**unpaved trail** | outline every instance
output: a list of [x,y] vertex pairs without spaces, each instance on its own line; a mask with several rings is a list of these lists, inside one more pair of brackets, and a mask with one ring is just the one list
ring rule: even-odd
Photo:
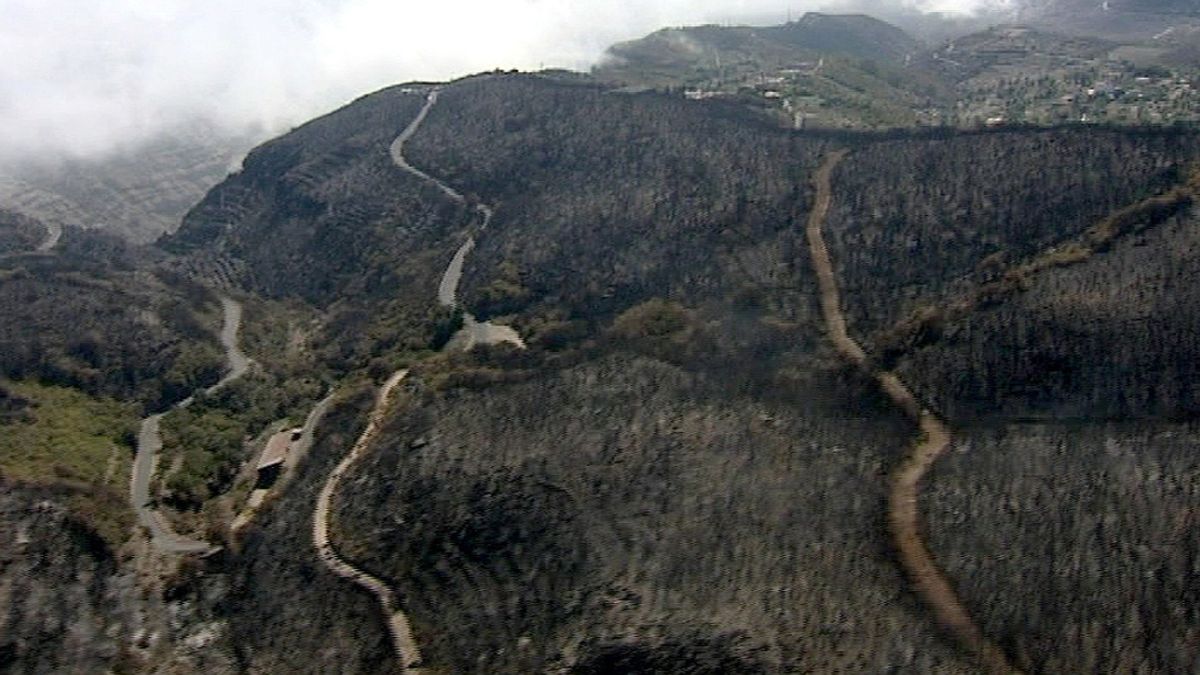
[[[154,547],[166,553],[201,553],[213,551],[215,547],[210,543],[181,536],[173,530],[158,511],[151,506],[150,483],[163,444],[160,431],[161,420],[167,413],[160,413],[144,418],[140,427],[130,485],[130,501],[136,513],[139,524],[148,530]],[[240,350],[238,339],[242,317],[242,306],[237,301],[222,295],[223,324],[220,339],[225,349],[229,369],[219,382],[206,389],[206,393],[214,393],[245,374],[253,362]],[[182,408],[190,406],[195,397],[190,396],[173,407]]]
[[366,427],[350,451],[329,476],[318,497],[313,519],[313,543],[321,560],[330,571],[362,587],[377,598],[384,614],[395,651],[406,673],[410,675],[420,675],[421,655],[406,614],[400,609],[394,593],[384,581],[355,567],[339,556],[329,540],[331,502],[343,477],[365,453],[379,432],[387,410],[388,400],[392,391],[408,374],[408,370],[400,370],[392,375],[380,388]]
[[822,227],[830,208],[832,197],[830,186],[832,171],[847,153],[844,149],[830,155],[818,170],[815,179],[817,190],[814,206],[808,218],[806,233],[812,259],[818,278],[823,318],[829,337],[840,354],[855,365],[867,368],[867,355],[856,342],[848,336],[844,317],[840,309],[840,301],[832,262],[822,234]]
[[[410,675],[420,675],[421,654],[406,613],[400,608],[394,592],[384,581],[353,566],[338,554],[330,542],[330,510],[332,499],[343,477],[367,450],[379,432],[391,391],[408,375],[407,369],[395,373],[380,389],[366,427],[349,453],[331,473],[319,494],[313,517],[313,542],[320,558],[330,571],[357,584],[375,596],[383,611],[396,654],[405,672]],[[440,89],[435,87],[430,90],[420,111],[389,147],[389,154],[397,167],[426,182],[433,184],[447,197],[460,204],[467,204],[466,198],[452,187],[410,164],[403,154],[404,145],[414,136],[438,99]],[[463,313],[464,325],[445,347],[451,350],[468,350],[476,344],[512,343],[523,349],[525,344],[512,327],[478,321],[469,313]],[[457,306],[457,291],[465,263],[475,244],[474,235],[470,235],[457,250],[440,279],[437,294],[438,303],[449,308]],[[486,230],[493,217],[493,209],[484,203],[474,206],[481,219],[477,233]]]
[[990,673],[1016,673],[1003,652],[985,637],[938,566],[922,537],[918,499],[921,480],[949,447],[951,439],[950,429],[931,412],[923,409],[906,385],[892,372],[873,372],[864,350],[847,332],[832,262],[822,234],[822,228],[832,201],[831,174],[848,152],[841,149],[828,156],[815,176],[817,192],[814,207],[808,218],[806,232],[813,264],[818,277],[822,313],[829,337],[842,357],[872,375],[886,395],[918,425],[920,436],[893,475],[888,502],[889,529],[901,563],[922,600],[931,608],[939,624],[953,635]]
[[[414,119],[392,143],[389,150],[392,159],[396,166],[426,182],[433,184],[444,194],[459,204],[466,204],[467,200],[462,194],[447,184],[410,164],[403,154],[404,146],[416,133],[432,108],[437,102],[440,90],[434,87],[427,96],[425,104]],[[453,337],[446,347],[451,350],[468,350],[478,344],[496,344],[507,342],[524,349],[525,344],[519,334],[511,327],[486,321],[481,322],[468,312],[463,313],[463,327]],[[445,307],[454,307],[458,306],[457,293],[466,260],[476,244],[474,235],[470,235],[457,250],[440,279],[437,295],[438,302]],[[481,219],[477,233],[482,233],[489,227],[494,215],[493,209],[485,204],[476,204],[475,209]]]

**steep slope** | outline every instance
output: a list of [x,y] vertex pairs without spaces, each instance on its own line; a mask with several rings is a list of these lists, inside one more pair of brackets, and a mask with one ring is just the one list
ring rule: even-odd
[[113,622],[114,603],[110,596],[118,562],[92,529],[81,522],[61,505],[70,490],[22,487],[0,479],[0,604],[5,608],[0,623],[0,668],[13,672],[39,672],[104,669],[118,648],[117,640],[104,635]]
[[719,377],[620,350],[578,366],[541,375],[519,384],[476,391],[422,392],[414,388],[374,452],[351,478],[361,488],[342,494],[337,509],[345,551],[402,592],[428,667],[463,672],[606,672],[604,665],[628,660],[654,672],[721,672],[858,671],[899,666],[927,672],[966,672],[968,667],[913,619],[914,605],[896,590],[903,581],[878,538],[885,484],[879,476],[896,452],[897,421],[885,413],[849,412],[856,403],[839,397],[837,379],[829,373],[785,399],[756,395]]
[[39,221],[14,211],[0,209],[0,255],[35,251],[46,238],[47,227]]
[[183,215],[213,186],[228,174],[255,141],[251,135],[232,134],[207,125],[195,124],[163,135],[137,147],[119,150],[98,158],[26,161],[0,167],[0,205],[29,215],[59,228],[69,226],[99,229],[136,242],[148,242],[177,228]]
[[1007,636],[1002,643],[1025,672],[1064,673],[1131,672],[1177,673],[1194,671],[1196,663],[1196,563],[1197,463],[1200,435],[1194,422],[1177,424],[1143,420],[1134,423],[1052,422],[985,427],[962,433],[937,470],[925,500],[932,547],[988,634]]
[[[1190,191],[1170,197],[1200,159],[1200,137],[1190,132],[1135,133],[1061,131],[988,134],[937,141],[887,143],[863,148],[841,165],[839,177],[846,190],[834,204],[828,233],[846,288],[851,328],[869,337],[867,349],[885,362],[907,353],[914,360],[905,364],[926,396],[951,415],[1079,416],[1184,415],[1195,409],[1189,366],[1195,348],[1184,327],[1194,320],[1189,204]],[[910,181],[915,174],[927,177],[918,186]],[[1129,344],[1147,345],[1149,349],[1129,350]],[[1123,218],[1105,219],[1122,208]],[[1152,312],[1157,303],[1172,311]]]
[[324,305],[341,296],[363,294],[378,297],[393,290],[399,281],[412,285],[398,263],[445,234],[443,221],[453,222],[454,205],[434,198],[433,192],[392,165],[388,152],[389,144],[418,111],[424,99],[419,91],[397,86],[366,97],[355,104],[308,123],[290,133],[254,149],[244,160],[243,169],[216,187],[188,213],[178,233],[164,240],[163,245],[174,253],[204,249],[206,254],[230,256],[254,272],[241,281],[245,287],[271,296],[294,295]]
[[[465,671],[527,671],[555,665],[585,671],[620,658],[687,664],[695,671],[860,668],[892,662],[955,672],[943,648],[907,636],[881,641],[880,627],[901,608],[873,594],[839,599],[834,568],[859,580],[859,589],[880,589],[896,579],[877,560],[845,561],[862,524],[882,518],[868,499],[845,512],[815,512],[798,527],[774,528],[774,518],[792,518],[803,489],[781,487],[751,501],[749,487],[780,471],[789,452],[761,454],[764,445],[800,436],[812,448],[841,447],[850,437],[829,438],[830,430],[850,424],[840,401],[827,400],[837,378],[826,370],[775,383],[774,365],[812,366],[818,345],[803,282],[805,263],[790,258],[795,216],[805,208],[809,172],[823,144],[752,126],[758,141],[741,140],[749,130],[708,116],[722,108],[688,106],[659,97],[622,97],[581,86],[528,78],[482,78],[450,86],[410,146],[416,162],[498,205],[492,227],[474,254],[474,269],[517,268],[522,286],[554,288],[549,298],[535,291],[504,306],[533,325],[579,322],[577,336],[592,334],[619,310],[661,293],[697,308],[671,319],[671,306],[645,303],[621,314],[612,328],[621,341],[568,371],[533,374],[544,351],[525,360],[480,354],[451,364],[450,381],[486,389],[465,399],[453,389],[409,402],[401,434],[359,470],[374,492],[342,495],[343,549],[403,592],[428,664]],[[685,154],[705,159],[690,175],[695,187],[662,190],[646,197],[654,211],[629,211],[611,196],[628,195],[623,166],[635,167],[645,186],[668,180]],[[821,646],[821,620],[804,609],[844,604],[863,619],[839,630],[840,654]],[[812,531],[827,531],[834,561],[792,568],[791,555]],[[780,479],[843,475],[836,454],[816,450]],[[808,579],[792,604],[769,602],[770,586],[795,584],[799,568],[828,570],[829,579]],[[708,507],[723,509],[700,520],[720,523],[701,532],[679,520]],[[701,496],[714,474],[745,476],[713,496]],[[487,388],[487,373],[497,372],[529,381],[511,387]],[[570,204],[575,221],[547,220],[547,205]],[[741,440],[736,429],[757,414],[761,416],[754,440]],[[773,394],[793,402],[810,398],[800,423]],[[667,109],[690,123],[665,125],[647,112]],[[753,185],[726,173],[730,166],[752,167]],[[612,430],[628,428],[630,436],[613,458]],[[716,242],[727,259],[690,258]],[[775,178],[787,155],[803,169]],[[681,532],[655,550],[647,542],[667,531]],[[359,532],[396,532],[396,539],[364,539]],[[734,565],[737,585],[712,578]],[[753,448],[751,458],[720,452],[725,447]],[[442,375],[436,365],[418,376],[430,384]],[[773,395],[749,395],[759,377]],[[611,134],[639,139],[637,144],[604,142]],[[589,431],[584,421],[598,412],[605,423]],[[665,241],[677,241],[674,255],[659,259]],[[750,529],[756,538],[731,540],[727,533]],[[550,439],[572,428],[569,448]],[[534,281],[563,268],[572,271],[549,282]],[[769,327],[785,311],[793,327]],[[588,288],[608,288],[607,297],[589,299]],[[727,189],[706,191],[709,179]],[[629,350],[656,355],[631,359]]]
[[744,286],[770,285],[795,237],[789,225],[796,210],[804,210],[808,192],[805,180],[828,141],[793,136],[760,124],[731,108],[695,105],[661,96],[624,96],[600,88],[518,76],[470,79],[447,89],[409,150],[416,163],[498,206],[487,236],[480,240],[461,285],[465,305],[484,316],[520,310],[525,319],[600,324],[627,307],[654,296],[676,297],[690,304],[733,296]]
[[[941,408],[965,416],[993,415],[1042,419],[1083,418],[1149,418],[1190,419],[1200,412],[1200,392],[1196,358],[1200,350],[1194,328],[1199,319],[1197,290],[1200,286],[1200,241],[1195,233],[1200,219],[1192,207],[1075,264],[1051,269],[1024,282],[1027,289],[1009,301],[949,323],[941,329],[942,338],[906,356],[903,369],[916,375]],[[970,364],[969,368],[945,368],[946,363]]]
[[[287,320],[252,328],[247,345],[317,373],[351,373],[283,492],[266,501],[225,551],[152,588],[180,619],[136,651],[146,668],[310,672],[399,670],[377,600],[329,571],[312,547],[312,515],[327,482],[327,540],[346,567],[369,575],[371,591],[403,607],[427,668],[457,672],[970,672],[975,664],[945,635],[906,579],[888,535],[888,475],[903,463],[919,421],[948,418],[958,440],[947,447],[937,426],[922,445],[940,460],[910,476],[906,501],[921,479],[927,532],[908,519],[981,635],[1018,668],[1034,671],[1186,670],[1195,591],[1187,530],[1199,505],[1189,484],[1196,430],[1169,417],[1195,417],[1195,197],[1191,166],[1200,152],[1194,132],[1079,128],[885,136],[797,133],[766,124],[739,107],[654,94],[628,95],[575,77],[488,74],[447,84],[403,149],[403,160],[443,182],[441,187],[398,165],[389,150],[429,99],[426,85],[386,88],[257,149],[163,241],[177,270],[292,306]],[[149,274],[110,240],[69,230],[54,254],[4,258],[6,304],[51,316],[52,331],[7,326],[20,361],[126,397],[157,377],[123,380],[96,363],[158,358],[157,347],[106,335],[99,346],[74,345],[69,327],[109,312],[112,330],[166,342],[215,316],[166,319],[164,306],[202,307],[212,294],[167,273]],[[38,617],[70,593],[82,628],[0,642],[0,659],[59,668],[55,649],[96,668],[115,667],[114,645],[102,638],[75,650],[78,631],[114,630],[117,648],[139,645],[137,620],[113,629],[103,599],[138,597],[102,559],[59,537],[52,569],[9,606]],[[236,461],[292,388],[323,391],[315,375],[284,368],[195,404],[203,410],[181,421],[177,438],[228,441]],[[456,296],[468,312],[510,320],[529,348],[490,344],[464,352],[428,350],[456,317],[437,308],[438,280],[470,232],[478,235]],[[867,377],[844,365],[826,337],[819,275],[838,279],[847,332],[863,343],[869,369],[894,368],[916,396],[897,409]],[[829,178],[826,236],[834,266],[813,266],[803,226],[817,205],[812,180],[823,157],[849,151]],[[370,421],[378,433],[334,473],[368,420],[373,384],[406,363],[412,371]],[[42,493],[27,488],[0,516],[0,533],[18,532]],[[58,578],[114,578],[87,591]],[[6,567],[29,579],[24,554]],[[1020,424],[1031,416],[1048,419],[1047,431]],[[1117,596],[1131,612],[1104,605]]]
[[436,188],[394,165],[388,147],[424,103],[424,88],[397,86],[377,92],[251,151],[241,170],[212,190],[187,216],[178,232],[161,243],[172,252],[185,254],[183,268],[188,274],[225,283],[271,298],[295,297],[326,311],[324,345],[328,361],[340,368],[358,367],[389,350],[413,350],[427,348],[438,324],[447,317],[435,304],[438,276],[472,222],[473,210],[446,198]]
[[[591,86],[527,77],[486,77],[449,85],[406,150],[413,164],[496,206],[494,218],[473,255],[462,286],[468,309],[496,312],[501,298],[541,343],[524,357],[494,347],[423,364],[411,391],[440,386],[417,408],[410,393],[397,408],[432,434],[459,433],[463,441],[450,444],[427,478],[378,462],[407,461],[413,436],[392,424],[342,481],[357,488],[335,494],[331,539],[349,562],[392,585],[413,619],[416,638],[430,667],[508,672],[564,666],[586,672],[615,663],[691,665],[694,672],[767,669],[783,664],[856,668],[904,663],[935,672],[961,672],[954,654],[905,618],[912,608],[893,594],[900,578],[870,534],[881,517],[882,489],[829,510],[801,486],[817,475],[830,487],[881,470],[897,420],[853,415],[855,385],[830,371],[809,371],[821,344],[810,317],[811,299],[795,282],[804,259],[790,253],[798,235],[791,223],[808,198],[807,174],[826,143],[751,124],[736,111],[653,96],[625,97]],[[270,545],[252,524],[236,569],[251,569],[264,587],[225,608],[232,626],[255,624],[280,604],[266,595],[304,572],[309,563],[291,553],[263,558],[287,538],[285,524],[316,488],[303,483],[260,516]],[[575,452],[553,453],[563,428],[585,432],[597,409],[629,421],[628,469],[610,463],[608,442],[583,444],[571,431]],[[241,646],[258,663],[288,646],[287,660],[303,669],[318,669],[337,653],[324,652],[302,667],[304,636],[260,629]],[[503,262],[495,251],[510,253],[540,292],[522,304],[477,289]],[[581,530],[543,522],[558,508],[542,504],[545,482],[579,485]],[[753,467],[715,499],[704,497],[705,476],[726,474],[734,460]],[[713,597],[694,594],[727,565],[735,560],[747,589],[724,583]],[[796,452],[804,456],[775,491],[749,502],[755,484],[788,468]],[[548,462],[549,479],[517,453],[479,453],[481,439]],[[315,591],[292,594],[288,611],[324,613]],[[557,366],[554,351],[599,338],[606,342],[600,353],[575,352]],[[693,511],[725,512],[740,504],[719,529],[698,525]],[[748,393],[777,377],[788,386],[778,399]],[[316,447],[311,471],[328,471],[338,454]],[[274,221],[236,221],[217,241],[236,243],[239,230]],[[824,570],[816,582],[793,552],[818,546],[807,559]],[[442,473],[461,461],[488,463],[480,474]],[[837,578],[848,573],[862,581],[863,592],[847,597]],[[640,184],[652,190],[632,211],[622,195]],[[648,546],[651,539],[668,530],[681,533],[659,552]],[[676,239],[675,258],[651,254],[654,244]],[[810,419],[798,419],[787,410],[808,396]],[[710,560],[692,568],[683,562],[703,550],[714,551]],[[863,619],[837,618],[839,606],[860,607]],[[748,528],[756,532],[754,544],[727,535]],[[580,567],[575,558],[598,551],[596,566]],[[510,526],[529,542],[509,550]],[[651,301],[668,294],[695,309]],[[524,383],[488,388],[491,377]],[[753,448],[753,460],[739,459],[737,448]],[[625,483],[629,490],[618,495],[605,486]],[[715,246],[723,252],[717,261],[703,253]],[[560,551],[553,566],[541,552]],[[599,378],[611,383],[589,395]],[[234,587],[252,589],[251,576]],[[485,389],[465,392],[455,382]],[[331,196],[329,210],[344,208]]]
[[1173,186],[1200,156],[1200,136],[1190,131],[1121,131],[1106,129],[1061,129],[1044,131],[1006,131],[901,140],[865,145],[840,165],[834,180],[839,187],[826,233],[844,287],[851,330],[876,341],[896,323],[969,283],[991,278],[1028,257],[1074,238],[1114,211]]
[[[464,272],[460,297],[473,313],[507,315],[529,340],[527,353],[488,347],[417,363],[376,446],[347,473],[333,502],[331,538],[342,556],[401,596],[428,667],[466,671],[601,670],[614,664],[689,663],[694,671],[905,668],[956,673],[969,667],[941,642],[916,598],[893,595],[904,583],[884,543],[885,476],[897,462],[911,427],[856,376],[841,370],[822,335],[814,275],[799,226],[811,207],[811,173],[838,139],[853,147],[836,174],[827,230],[852,332],[867,339],[871,355],[895,363],[921,400],[961,421],[972,400],[953,385],[975,358],[934,340],[891,347],[884,339],[900,320],[1086,233],[1113,211],[1176,186],[1197,154],[1195,134],[1094,129],[945,134],[896,139],[799,135],[759,124],[734,108],[652,95],[621,95],[590,84],[544,77],[492,75],[450,83],[404,150],[409,161],[495,211]],[[332,237],[347,236],[333,216],[361,197],[353,188],[323,193],[319,208],[281,213],[268,200],[222,223],[212,210],[235,185],[261,196],[294,184],[295,168],[315,161],[294,138],[274,165],[217,188],[176,241],[208,231],[189,246],[243,256],[246,283],[284,294],[315,288],[358,288],[364,281],[315,264],[311,278],[292,292],[271,267],[282,248],[238,248],[273,227],[296,232],[322,221]],[[949,583],[969,586],[962,603],[1021,669],[1062,662],[1044,633],[1025,635],[1008,613],[1018,602],[988,607],[1000,578],[959,564],[963,544],[938,535],[929,544],[936,561],[950,549]],[[372,96],[338,114],[349,121],[372,109],[390,128],[387,135],[350,124],[314,123],[309,148],[344,148],[344,134],[375,134],[361,157],[375,158],[406,124],[391,106],[413,115],[421,98],[398,93]],[[1173,373],[1189,347],[1158,339],[1146,350],[1145,375],[1122,385],[1122,391]],[[429,231],[463,229],[467,214],[428,184]],[[245,550],[245,564],[291,576],[305,568],[300,558],[267,563],[258,545]],[[397,285],[397,293],[432,300],[437,271],[413,287]],[[243,624],[267,610],[247,602],[230,609],[230,621]],[[381,169],[364,184],[421,190],[391,177]],[[289,512],[282,506],[263,521],[281,537]],[[1015,300],[1036,294],[999,297],[1001,310],[1036,316]],[[1074,350],[1083,345],[1038,327],[1027,331]],[[277,635],[254,642],[265,654],[294,643]],[[1020,379],[1010,361],[1000,361],[987,377]],[[930,483],[937,499],[951,488],[936,469]],[[1052,373],[1032,368],[1030,386],[1049,386]],[[372,648],[388,651],[376,614]],[[1088,420],[1109,414],[1091,404],[1079,413]],[[1084,576],[1076,588],[1099,589],[1100,577]],[[1184,335],[1167,321],[1154,324],[1165,335]],[[940,501],[929,508],[939,524],[946,516]],[[1005,344],[992,332],[978,332],[991,345]],[[1130,647],[1120,644],[1098,658],[1109,659]],[[1007,591],[1030,604],[1029,588]],[[1097,279],[1124,273],[1097,268]],[[968,424],[963,439],[983,433]],[[1115,511],[1140,507],[1119,500]]]
[[21,256],[0,260],[0,309],[6,318],[0,325],[0,374],[12,378],[35,378],[50,383],[71,386],[91,394],[133,399],[150,410],[183,397],[199,385],[215,382],[220,372],[220,355],[214,346],[216,324],[209,324],[203,308],[214,299],[208,291],[144,264],[146,252],[134,250],[115,236],[69,228],[52,255]]
[[922,534],[919,492],[923,480],[950,445],[951,431],[937,415],[922,406],[907,384],[893,372],[874,369],[861,346],[847,331],[837,281],[822,231],[832,202],[831,174],[847,153],[840,151],[830,155],[816,174],[816,204],[807,221],[806,232],[813,266],[817,274],[825,330],[840,356],[852,366],[875,380],[886,397],[916,425],[917,434],[905,458],[894,471],[888,498],[888,525],[899,560],[916,590],[942,626],[990,673],[1012,673],[1013,669],[1004,652],[985,636],[957,595],[950,580],[941,572]]
[[311,540],[313,507],[328,475],[360,433],[372,400],[371,390],[357,388],[338,397],[315,434],[314,446],[298,465],[288,490],[264,504],[254,521],[243,529],[237,548],[211,570],[228,579],[226,592],[210,596],[205,602],[227,628],[228,639],[222,646],[235,654],[241,669],[257,671],[397,673],[390,640],[373,597],[329,572],[314,551]]
[[[1037,672],[1185,671],[1194,665],[1191,600],[1196,592],[1185,531],[1198,502],[1191,485],[1197,436],[1196,343],[1193,327],[1197,321],[1195,174],[1189,174],[1200,151],[1192,134],[1150,141],[1162,154],[1135,180],[1151,182],[1126,193],[1119,171],[1101,185],[1129,203],[1094,221],[1070,221],[1058,207],[1047,208],[1059,230],[1042,228],[1025,217],[1009,221],[1029,230],[1025,252],[1002,246],[973,270],[954,264],[954,252],[966,253],[972,246],[951,243],[944,220],[926,230],[910,216],[840,248],[846,255],[865,257],[843,270],[877,297],[916,309],[877,345],[921,398],[959,421],[960,436],[931,482],[928,513],[932,545],[987,635],[995,635],[1020,669]],[[949,275],[939,281],[895,257],[915,254],[934,241]],[[883,303],[866,309],[859,299],[859,326],[890,315]],[[954,197],[944,194],[929,202],[931,215],[953,207]],[[903,154],[892,148],[885,162],[903,172]],[[881,162],[862,174],[866,188],[880,177]],[[1109,151],[1135,164],[1137,152]],[[868,221],[850,218],[845,224],[854,228]],[[977,215],[959,224],[986,222]],[[1037,198],[1032,185],[1020,193]]]
[[370,447],[386,413],[390,394],[407,376],[408,371],[402,369],[393,374],[380,388],[364,429],[352,448],[330,474],[319,493],[313,515],[312,542],[323,563],[330,572],[357,585],[377,598],[395,654],[404,672],[419,675],[422,660],[420,648],[415,642],[407,614],[397,603],[396,595],[385,582],[347,563],[332,545],[330,538],[330,505],[343,477]]

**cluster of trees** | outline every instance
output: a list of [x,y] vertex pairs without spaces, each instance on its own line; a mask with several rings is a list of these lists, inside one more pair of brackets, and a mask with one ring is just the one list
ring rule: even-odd
[[973,134],[938,140],[888,142],[859,148],[840,166],[835,178],[835,199],[826,230],[851,328],[886,367],[898,367],[926,400],[958,420],[1000,416],[1070,417],[1183,416],[1199,409],[1193,383],[1195,302],[1194,167],[1200,152],[1200,137],[1191,132],[1067,129]]
[[46,238],[46,229],[41,223],[20,213],[0,208],[0,255],[31,251]]
[[1116,210],[1177,185],[1200,153],[1200,137],[1193,132],[1075,129],[1025,130],[957,135],[942,139],[915,139],[868,144],[856,149],[839,167],[834,177],[834,203],[824,230],[843,290],[843,301],[853,333],[865,337],[888,328],[923,305],[939,302],[957,288],[955,283],[979,281],[998,268],[979,265],[990,258],[1011,265],[1081,234]]
[[136,270],[132,255],[123,244],[94,233],[70,229],[54,255],[11,259],[0,263],[6,277],[0,285],[0,311],[6,318],[0,325],[0,375],[16,379],[32,379],[73,387],[89,394],[137,401],[147,409],[161,408],[218,379],[224,363],[211,324],[199,313],[211,305],[211,292],[180,279],[153,276],[147,269]]
[[1126,243],[1126,238],[1137,237],[1134,241],[1144,242],[1144,235],[1157,236],[1152,230],[1187,217],[1197,200],[1196,173],[1188,182],[1119,210],[1087,229],[1083,235],[1044,250],[1023,261],[1005,267],[1003,253],[992,253],[976,267],[979,283],[969,284],[933,304],[923,305],[888,329],[875,333],[870,344],[884,368],[892,368],[901,356],[942,337],[951,324],[960,322],[981,310],[1014,300],[1046,272],[1087,262],[1095,255],[1108,253],[1116,246]]
[[1028,289],[1003,304],[980,310],[942,328],[938,341],[910,353],[901,361],[900,370],[942,410],[957,417],[973,418],[982,416],[1128,418],[1152,417],[1189,418],[1200,412],[1199,370],[1200,340],[1194,328],[1200,320],[1200,247],[1195,216],[1184,212],[1143,233],[1117,239],[1104,254],[1094,255],[1077,265],[1047,269],[1029,281]]
[[[453,671],[538,672],[559,668],[593,672],[609,663],[652,667],[666,660],[740,672],[860,672],[896,668],[941,673],[960,672],[965,666],[923,621],[883,540],[885,473],[903,448],[908,426],[883,405],[863,411],[859,389],[829,371],[789,399],[614,347],[568,369],[545,369],[522,382],[479,390],[427,391],[419,370],[373,451],[349,479],[358,487],[339,493],[335,505],[339,549],[402,592],[428,665]],[[678,315],[654,303],[636,314]]]
[[256,449],[248,440],[257,436],[273,422],[286,418],[297,424],[304,418],[308,406],[323,393],[319,381],[257,370],[210,395],[199,395],[191,407],[174,410],[164,419],[163,432],[165,460],[160,465],[169,466],[173,463],[169,458],[179,454],[181,462],[166,475],[165,493],[170,506],[184,510],[197,510],[211,499],[229,491],[240,469]]
[[[463,279],[462,293],[469,308],[491,311],[564,314],[567,320],[582,319],[600,326],[631,305],[655,296],[683,299],[689,304],[733,294],[744,275],[733,269],[737,254],[770,245],[771,252],[758,251],[769,267],[755,270],[765,278],[785,268],[780,240],[790,240],[797,213],[803,213],[810,195],[808,176],[830,144],[827,139],[792,136],[728,107],[695,105],[660,95],[623,96],[590,84],[530,77],[492,76],[467,80],[447,89],[410,146],[413,162],[481,200],[498,207],[490,228],[480,236]],[[496,302],[497,287],[515,291]]]
[[1001,644],[1023,672],[1066,673],[1137,672],[1174,673],[1195,671],[1197,655],[1195,633],[1200,617],[1200,579],[1197,575],[1200,547],[1200,437],[1194,424],[1135,423],[1091,424],[1053,423],[992,427],[962,433],[931,479],[924,503],[932,549],[984,630]]

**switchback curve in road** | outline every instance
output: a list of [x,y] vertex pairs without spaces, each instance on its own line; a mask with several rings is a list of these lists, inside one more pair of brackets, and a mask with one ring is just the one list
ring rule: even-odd
[[840,302],[834,269],[822,232],[832,199],[831,174],[848,152],[839,149],[828,156],[815,175],[816,199],[805,228],[813,264],[818,278],[821,309],[828,334],[841,357],[872,376],[889,399],[918,425],[920,435],[904,460],[893,475],[888,501],[888,524],[900,561],[922,600],[931,608],[939,624],[953,635],[988,671],[996,673],[1017,673],[1001,649],[985,637],[938,566],[922,537],[920,522],[919,493],[921,480],[950,446],[951,431],[936,415],[922,408],[907,386],[892,372],[873,372],[864,350],[848,333]]
[[62,226],[56,223],[48,223],[43,221],[39,221],[46,231],[46,237],[31,249],[17,251],[0,254],[0,260],[20,258],[29,258],[43,256],[54,253],[53,249],[57,246],[63,233]]
[[392,390],[408,376],[408,370],[400,370],[393,374],[379,389],[374,406],[369,415],[367,425],[349,452],[341,461],[327,479],[319,494],[313,517],[313,543],[321,561],[331,572],[360,586],[376,597],[384,614],[394,649],[406,675],[420,674],[421,655],[407,616],[400,607],[393,591],[383,580],[353,566],[339,555],[330,541],[330,514],[332,499],[343,477],[366,452],[380,431]]
[[[144,419],[140,425],[130,484],[130,502],[137,516],[138,523],[149,531],[152,545],[162,552],[183,554],[212,552],[216,548],[210,543],[185,537],[175,532],[156,509],[151,506],[150,483],[163,445],[159,426],[166,413],[157,413]],[[214,393],[245,374],[253,362],[241,351],[238,340],[242,317],[242,305],[228,296],[220,296],[223,315],[223,323],[220,339],[225,350],[228,369],[220,381],[206,389],[206,393]],[[190,406],[195,397],[190,396],[173,407],[182,408]]]
[[50,252],[58,243],[63,233],[62,226],[56,223],[43,222],[47,232],[46,238],[36,247],[35,252],[42,253]]

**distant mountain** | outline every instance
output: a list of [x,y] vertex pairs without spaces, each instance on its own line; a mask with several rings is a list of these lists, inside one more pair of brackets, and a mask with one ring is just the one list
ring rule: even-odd
[[797,21],[766,29],[760,33],[765,37],[780,43],[823,53],[879,60],[901,60],[922,49],[921,43],[896,26],[866,15],[835,15],[816,13],[807,13]]
[[1029,0],[1022,9],[1028,12],[1088,12],[1092,11],[1107,12],[1134,12],[1162,14],[1175,14],[1200,16],[1200,8],[1194,0]]
[[[644,38],[612,46],[608,60],[593,70],[595,77],[630,90],[657,89],[696,99],[721,98],[757,109],[785,126],[807,129],[875,129],[947,126],[966,128],[999,123],[1055,124],[1068,121],[1125,124],[1174,124],[1200,121],[1200,102],[1191,83],[1200,63],[1200,19],[1177,13],[1134,12],[1087,4],[1029,4],[1019,12],[986,14],[1003,22],[981,30],[959,33],[932,49],[891,23],[861,15],[807,14],[797,21],[766,27],[705,26],[663,29]],[[1137,80],[1149,74],[1160,75],[1150,87]]]
[[32,161],[0,167],[0,206],[60,227],[71,226],[100,229],[136,242],[148,242],[166,232],[174,231],[188,208],[233,169],[254,141],[249,135],[227,133],[213,127],[198,126],[176,130],[140,147],[96,159],[77,159],[43,162]]
[[[695,97],[737,96],[747,103],[774,110],[786,121],[802,125],[842,128],[871,128],[916,125],[918,112],[945,98],[945,84],[932,74],[931,63],[924,58],[925,46],[906,32],[884,21],[863,15],[835,15],[810,13],[795,21],[768,27],[725,27],[712,25],[664,29],[637,40],[616,44],[608,50],[608,59],[592,71],[597,78],[632,88],[689,89]],[[794,108],[791,100],[778,112],[785,95],[807,101]]]
[[643,38],[614,45],[608,52],[609,61],[599,71],[619,70],[625,65],[672,67],[694,66],[719,68],[748,60],[777,61],[800,60],[827,55],[847,56],[862,59],[901,60],[923,48],[920,42],[895,26],[865,15],[835,15],[808,13],[799,20],[772,27],[725,27],[713,25],[662,29]]
[[1124,41],[1160,40],[1177,29],[1200,26],[1200,5],[1193,0],[1026,0],[1017,12],[1020,21],[1050,28],[1059,32],[1100,37]]
[[961,37],[938,48],[931,53],[939,67],[939,71],[957,83],[985,73],[993,78],[1017,72],[1030,74],[1064,68],[1065,64],[1100,59],[1117,46],[1113,43],[1097,38],[1056,34],[1021,26],[999,26]]

